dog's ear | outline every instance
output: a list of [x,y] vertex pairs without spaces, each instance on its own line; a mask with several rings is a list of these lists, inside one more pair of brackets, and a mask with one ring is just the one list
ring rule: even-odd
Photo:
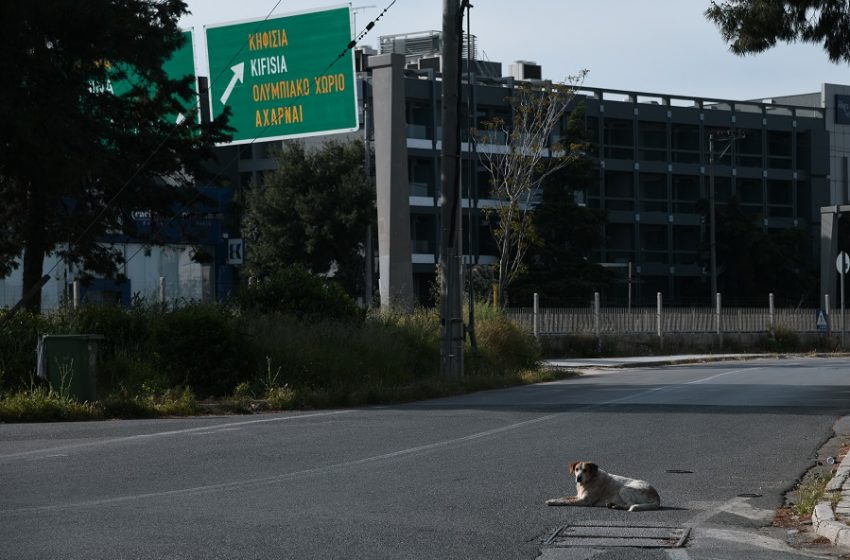
[[599,469],[598,465],[592,462],[588,462],[585,466],[587,467],[588,471],[591,475],[593,475],[597,474]]
[[570,473],[572,473],[574,472],[576,467],[579,463],[580,462],[573,462],[571,463],[570,463],[568,468]]

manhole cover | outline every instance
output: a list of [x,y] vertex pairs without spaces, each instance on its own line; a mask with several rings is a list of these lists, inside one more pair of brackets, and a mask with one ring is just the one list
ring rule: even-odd
[[545,546],[556,547],[623,547],[646,548],[677,548],[683,546],[690,532],[689,528],[652,525],[645,524],[637,525],[620,525],[584,523],[575,523],[558,527],[544,543]]

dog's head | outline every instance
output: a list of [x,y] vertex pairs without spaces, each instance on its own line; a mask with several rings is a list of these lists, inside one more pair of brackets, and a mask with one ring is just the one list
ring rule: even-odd
[[592,462],[580,461],[569,464],[570,473],[574,475],[577,483],[581,484],[584,483],[588,483],[599,472],[599,466]]

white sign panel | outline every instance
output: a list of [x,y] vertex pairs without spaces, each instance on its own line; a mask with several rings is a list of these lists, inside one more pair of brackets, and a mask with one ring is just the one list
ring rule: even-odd
[[244,246],[242,238],[229,238],[228,243],[227,263],[230,265],[242,265],[244,260]]

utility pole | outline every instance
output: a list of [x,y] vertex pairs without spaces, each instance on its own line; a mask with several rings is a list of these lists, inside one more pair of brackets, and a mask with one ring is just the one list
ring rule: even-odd
[[441,303],[441,372],[444,377],[456,380],[463,376],[463,345],[464,341],[460,275],[461,242],[460,227],[460,136],[459,119],[460,89],[459,73],[461,12],[459,0],[443,0],[442,52],[442,129],[441,194],[441,245],[440,249]]
[[714,146],[715,140],[727,140],[728,143],[716,159],[722,159],[725,154],[731,149],[735,140],[747,137],[745,133],[736,134],[732,128],[726,131],[714,132],[709,134],[709,184],[710,258],[711,290],[711,298],[715,297],[717,293],[716,230],[716,224],[715,211],[716,204],[715,181],[715,155]]
[[[373,264],[372,227],[371,222],[366,229],[364,251],[365,270],[364,271],[364,303],[367,309],[371,309],[373,301]],[[368,115],[369,107],[363,94],[363,122],[364,136],[363,140],[364,144],[364,169],[370,188],[372,185],[371,161],[369,131],[369,122]]]

